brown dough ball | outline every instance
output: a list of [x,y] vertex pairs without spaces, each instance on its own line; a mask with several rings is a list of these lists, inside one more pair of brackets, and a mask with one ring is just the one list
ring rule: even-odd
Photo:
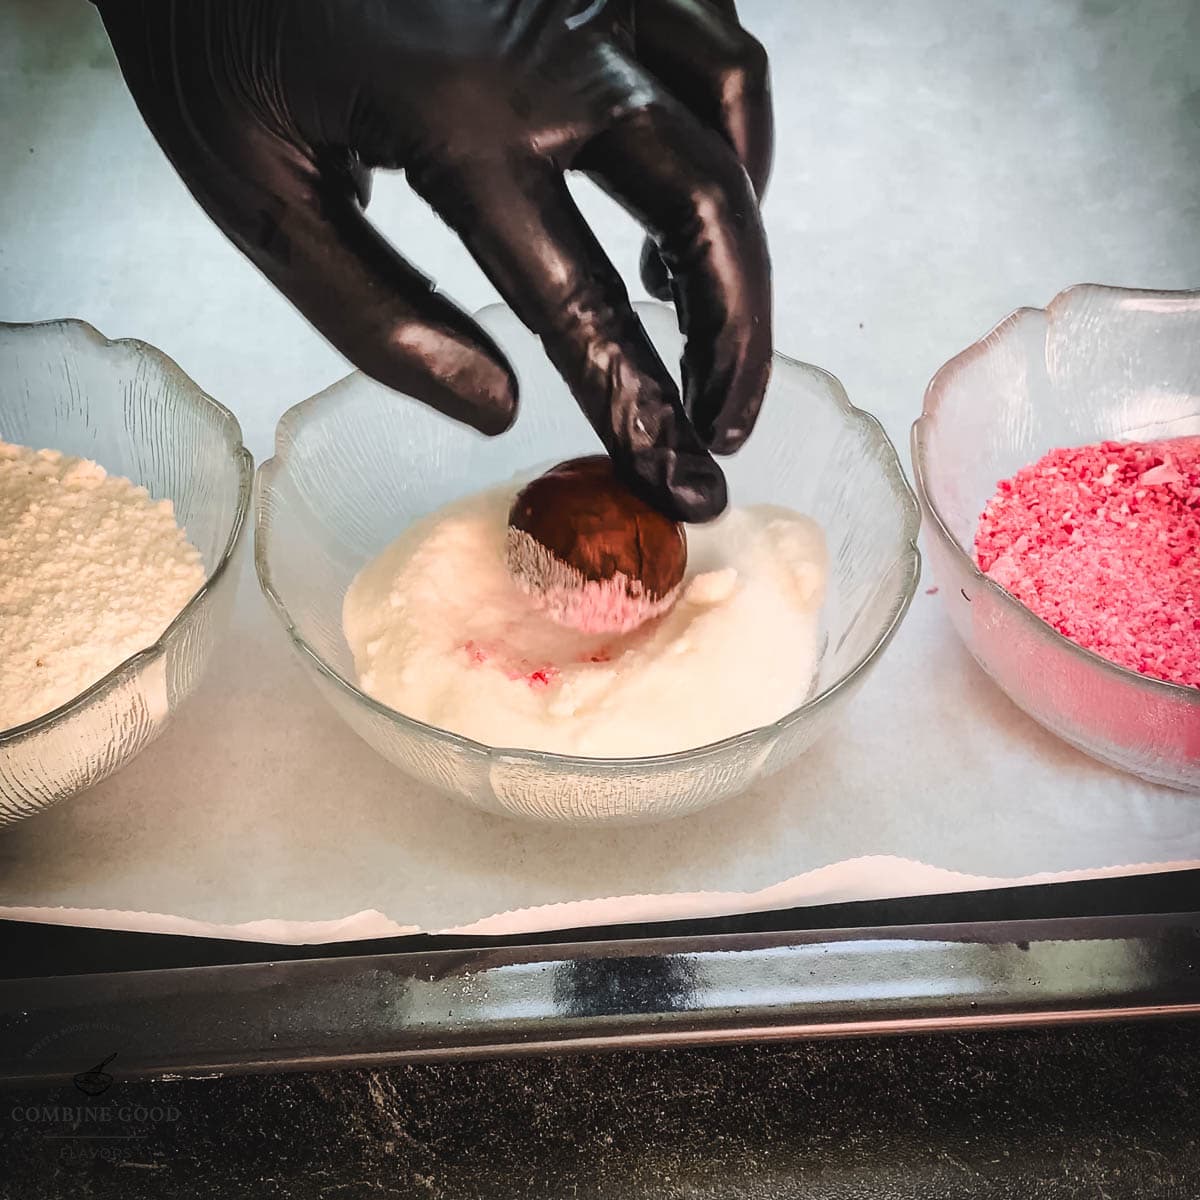
[[[588,588],[588,601],[581,617],[578,604],[568,603],[565,615],[561,597],[550,601],[548,612],[563,623],[597,631],[624,631],[670,608],[688,563],[684,527],[661,514],[630,492],[617,478],[608,456],[591,456],[562,463],[531,482],[517,495],[509,514],[509,566],[519,584],[536,600],[575,588]],[[549,564],[542,555],[531,556],[528,538],[549,554]],[[556,572],[556,563],[570,570]],[[607,597],[607,612],[600,598]],[[623,579],[620,589],[613,581]]]

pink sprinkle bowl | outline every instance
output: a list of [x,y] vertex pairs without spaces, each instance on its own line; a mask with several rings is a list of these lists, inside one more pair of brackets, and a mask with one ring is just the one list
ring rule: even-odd
[[1045,309],[1021,308],[938,370],[926,391],[923,412],[913,428],[912,447],[917,490],[927,518],[929,559],[940,592],[957,633],[974,659],[1015,704],[1052,732],[1094,758],[1153,783],[1200,794],[1200,688],[1165,682],[1119,666],[1067,639],[980,571],[973,552],[978,519],[998,484],[1053,449],[1107,441],[1140,442],[1200,435],[1200,292],[1158,292],[1078,285],[1058,294]]

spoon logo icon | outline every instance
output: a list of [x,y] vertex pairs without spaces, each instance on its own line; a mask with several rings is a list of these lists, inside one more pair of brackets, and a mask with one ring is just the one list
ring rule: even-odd
[[76,1088],[89,1097],[95,1097],[104,1093],[113,1085],[114,1077],[104,1069],[115,1059],[117,1051],[113,1053],[106,1058],[88,1070],[75,1075],[73,1081]]

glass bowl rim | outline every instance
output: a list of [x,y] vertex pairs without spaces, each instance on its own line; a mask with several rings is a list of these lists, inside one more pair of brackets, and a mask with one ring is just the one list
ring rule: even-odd
[[[274,454],[260,465],[255,476],[255,516],[254,561],[260,588],[298,652],[338,689],[376,715],[446,745],[496,761],[529,763],[579,772],[614,770],[653,770],[720,755],[732,748],[772,739],[806,716],[821,709],[860,676],[876,660],[891,641],[911,605],[920,576],[921,558],[917,540],[921,521],[919,502],[905,475],[895,446],[875,415],[853,405],[839,379],[823,369],[775,351],[771,359],[824,380],[831,399],[847,425],[858,425],[882,448],[881,464],[900,511],[902,529],[896,557],[886,568],[890,572],[899,562],[906,567],[899,593],[886,624],[860,658],[828,686],[774,722],[714,742],[666,754],[623,757],[593,757],[489,745],[408,716],[371,697],[333,667],[299,632],[273,582],[266,548],[271,535],[262,499],[285,462],[294,431],[304,424],[313,409],[324,404],[363,373],[355,370],[285,411],[276,426]],[[503,303],[494,303],[474,313],[476,320],[509,310]],[[633,308],[674,311],[661,303],[637,302]]]
[[88,341],[106,351],[117,348],[130,348],[151,359],[167,374],[186,385],[180,390],[197,406],[214,410],[231,435],[234,462],[239,473],[235,511],[218,561],[197,590],[154,642],[131,655],[85,689],[51,711],[23,723],[0,730],[0,747],[17,742],[44,729],[87,705],[101,693],[163,655],[175,632],[190,621],[204,598],[225,573],[236,549],[249,512],[254,473],[253,457],[244,445],[240,424],[232,411],[205,392],[165,352],[137,338],[108,339],[88,322],[78,318],[64,318],[35,322],[0,322],[0,336],[9,331],[42,331],[61,330],[80,333]]
[[1023,306],[1011,312],[983,335],[944,363],[935,373],[925,389],[922,414],[911,427],[911,455],[916,488],[924,511],[930,518],[929,524],[942,547],[968,571],[977,587],[982,587],[999,607],[1035,634],[1049,634],[1051,640],[1082,663],[1098,668],[1107,677],[1145,689],[1149,694],[1200,708],[1200,688],[1158,679],[1121,666],[1067,638],[979,569],[973,556],[961,546],[929,491],[932,466],[929,460],[928,431],[936,424],[940,407],[939,391],[945,380],[966,364],[991,352],[991,347],[1020,323],[1038,315],[1046,317],[1074,300],[1079,294],[1094,293],[1113,301],[1121,298],[1150,297],[1172,300],[1200,300],[1200,290],[1164,290],[1128,288],[1079,282],[1060,291],[1045,307]]

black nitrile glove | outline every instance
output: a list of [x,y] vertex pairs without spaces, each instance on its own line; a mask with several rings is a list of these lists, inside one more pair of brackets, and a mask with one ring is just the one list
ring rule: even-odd
[[[363,216],[371,167],[403,168],[411,185],[458,234],[497,289],[542,342],[628,483],[666,513],[692,522],[715,517],[726,505],[725,479],[708,452],[731,453],[750,435],[771,363],[770,268],[754,191],[764,180],[770,153],[770,117],[762,50],[737,24],[730,0],[98,0],[123,73],[149,127],[196,198],[225,233],[338,349],[371,376],[491,435],[506,430],[515,416],[518,385],[493,340],[389,245]],[[683,402],[631,309],[625,288],[568,194],[562,174],[568,168],[586,172],[643,223],[669,269],[685,339]]]

